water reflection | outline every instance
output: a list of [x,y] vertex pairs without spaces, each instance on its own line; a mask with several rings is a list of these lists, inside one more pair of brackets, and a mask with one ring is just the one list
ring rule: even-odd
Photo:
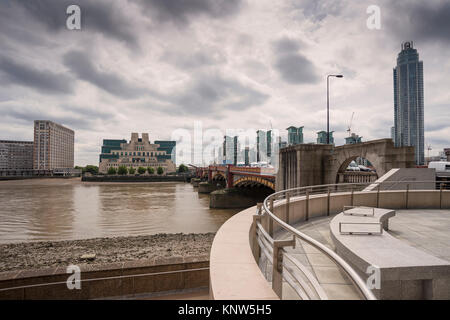
[[215,232],[227,219],[239,210],[223,210],[209,209],[209,196],[196,193],[190,184],[180,183],[124,184],[92,184],[82,183],[78,179],[66,180],[50,180],[16,181],[0,182],[0,243],[24,241],[75,239],[165,233]]

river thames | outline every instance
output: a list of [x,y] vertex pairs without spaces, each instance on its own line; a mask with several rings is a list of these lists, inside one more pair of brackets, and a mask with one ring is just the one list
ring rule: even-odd
[[174,182],[154,183],[92,183],[82,182],[78,179],[40,179],[0,182],[0,243],[53,240],[69,240],[105,237],[148,235],[163,233],[197,233],[216,232],[227,219],[240,210],[234,209],[227,210],[209,209],[209,195],[199,195],[191,184]]

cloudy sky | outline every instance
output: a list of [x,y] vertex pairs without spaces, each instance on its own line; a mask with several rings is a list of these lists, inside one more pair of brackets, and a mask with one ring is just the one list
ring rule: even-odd
[[[131,132],[150,132],[150,140],[169,139],[176,128],[192,129],[195,121],[201,121],[203,129],[270,128],[271,124],[282,132],[290,125],[305,126],[305,142],[315,142],[315,132],[326,128],[326,74],[343,73],[345,79],[332,79],[331,96],[331,127],[338,145],[343,144],[351,114],[355,112],[352,129],[366,140],[389,137],[393,119],[392,71],[402,41],[413,40],[424,63],[425,91],[425,142],[433,147],[432,155],[450,145],[450,2],[446,0],[408,0],[396,1],[382,0],[129,0],[1,0],[0,8],[0,139],[33,140],[33,119],[50,119],[76,130],[75,162],[80,165],[97,164],[102,138],[129,138]],[[76,31],[66,29],[66,9],[72,3],[81,7],[82,30]],[[381,10],[381,30],[371,30],[366,27],[368,5],[378,5]]]

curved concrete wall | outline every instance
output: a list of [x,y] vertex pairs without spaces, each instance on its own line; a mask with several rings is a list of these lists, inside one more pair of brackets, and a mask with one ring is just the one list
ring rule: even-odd
[[252,230],[253,216],[256,212],[256,207],[252,207],[237,214],[231,218],[220,228],[215,237],[212,245],[210,257],[210,298],[218,300],[243,300],[250,299],[254,300],[259,299],[269,300],[278,299],[278,297],[272,289],[270,284],[265,279],[256,262],[251,249],[250,240],[250,233]]

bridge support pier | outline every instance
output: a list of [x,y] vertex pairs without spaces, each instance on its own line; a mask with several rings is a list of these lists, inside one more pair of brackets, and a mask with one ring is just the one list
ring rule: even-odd
[[262,201],[265,197],[265,195],[258,197],[254,195],[246,193],[236,188],[227,189],[229,188],[215,191],[210,194],[210,208],[218,208],[222,209],[235,208],[247,208],[253,206]]
[[216,184],[208,182],[200,182],[198,186],[198,193],[205,194],[209,194],[212,192],[224,188],[221,186],[217,186],[217,182]]

